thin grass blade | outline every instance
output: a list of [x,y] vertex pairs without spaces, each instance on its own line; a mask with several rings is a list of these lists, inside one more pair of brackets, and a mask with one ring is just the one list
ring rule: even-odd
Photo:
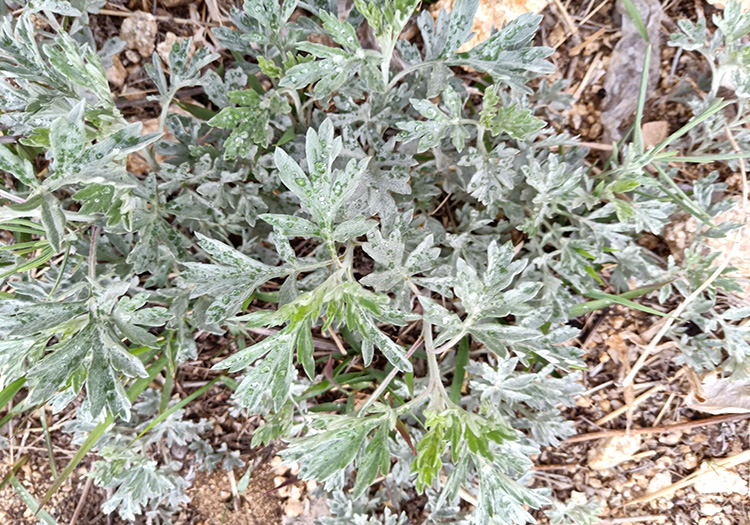
[[584,294],[586,296],[594,299],[609,300],[616,304],[617,304],[642,311],[646,313],[663,317],[673,318],[673,317],[665,313],[649,307],[639,304],[620,295],[616,295],[598,291],[591,291]]
[[[609,297],[574,305],[569,311],[569,318],[573,319],[587,313],[608,307],[616,303]],[[645,295],[661,288],[670,283],[666,282],[630,290],[614,297],[619,297],[623,299],[633,299]]]
[[635,5],[632,0],[622,0],[622,3],[625,8],[628,15],[633,22],[637,30],[643,39],[648,43],[650,43],[648,32],[646,26],[640,13]]
[[10,483],[19,497],[35,514],[40,521],[46,525],[57,525],[56,520],[51,515],[41,508],[40,504],[36,500],[20,482],[14,475],[10,479]]
[[163,412],[158,416],[142,431],[139,434],[131,443],[131,444],[141,438],[146,433],[158,424],[163,421],[176,411],[182,408],[211,388],[214,384],[224,377],[220,376],[215,378],[208,383],[168,409]]

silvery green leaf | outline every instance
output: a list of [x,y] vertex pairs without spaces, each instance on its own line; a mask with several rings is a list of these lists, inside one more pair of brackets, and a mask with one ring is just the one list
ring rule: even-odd
[[51,352],[28,372],[32,378],[32,390],[30,397],[36,402],[48,399],[66,384],[72,372],[83,366],[87,371],[86,385],[91,416],[96,417],[106,405],[114,416],[129,419],[130,403],[118,378],[120,372],[128,377],[147,376],[145,369],[139,359],[128,352],[111,334],[107,326],[93,321],[69,339],[50,348]]
[[451,503],[457,498],[459,491],[462,487],[467,477],[468,465],[469,461],[468,456],[465,456],[460,459],[448,476],[435,506],[438,508],[442,507],[446,502]]
[[343,170],[337,170],[331,188],[331,194],[332,202],[328,213],[331,220],[335,217],[336,212],[351,198],[367,168],[370,158],[365,158],[358,162],[354,159],[351,159]]
[[132,298],[124,296],[119,300],[112,314],[112,320],[123,335],[133,343],[154,348],[158,347],[158,338],[142,327],[157,327],[165,325],[173,316],[163,307],[142,308],[148,300],[147,294],[140,294]]
[[0,384],[4,387],[21,377],[27,374],[28,369],[32,366],[43,356],[48,340],[45,336],[40,338],[10,338],[0,341],[0,372],[2,375],[2,381]]
[[212,324],[222,322],[226,317],[235,314],[247,298],[249,298],[258,286],[273,277],[283,275],[285,271],[261,263],[218,241],[197,234],[201,246],[218,264],[185,263],[186,269],[182,274],[182,278],[193,287],[190,297],[207,296],[212,299],[207,311],[207,322]]
[[81,100],[66,117],[55,120],[50,127],[50,139],[51,155],[53,159],[54,177],[58,178],[69,174],[74,166],[79,160],[85,146],[86,141],[83,118],[83,111],[86,103]]
[[477,149],[470,147],[458,162],[459,166],[470,167],[474,172],[466,188],[472,196],[484,204],[489,205],[502,199],[514,186],[514,179],[516,172],[514,163],[519,151],[508,147],[501,142],[492,151],[487,154],[480,153]]
[[594,525],[601,522],[599,516],[603,510],[598,498],[593,497],[582,502],[571,499],[565,503],[558,501],[552,501],[553,508],[545,511],[553,525],[562,525],[566,524],[577,525]]
[[729,1],[723,11],[723,15],[714,14],[713,21],[724,36],[726,43],[731,44],[750,33],[750,16],[741,1]]
[[428,277],[412,277],[411,280],[417,285],[437,293],[449,299],[453,297],[452,289],[454,285],[454,281],[452,277],[448,276],[435,275]]
[[520,326],[484,323],[476,325],[469,329],[470,334],[479,336],[486,335],[496,341],[509,344],[541,338],[543,333],[535,329],[531,329]]
[[274,155],[275,163],[279,173],[279,177],[287,188],[293,193],[308,210],[316,221],[322,221],[323,215],[320,210],[321,202],[314,200],[314,194],[311,182],[296,162],[281,148],[276,148]]
[[81,367],[94,342],[96,330],[93,324],[89,324],[86,328],[71,338],[52,347],[53,351],[33,367],[29,372],[32,389],[29,395],[31,402],[38,402],[48,399],[64,386],[73,371]]
[[309,53],[320,59],[295,65],[288,70],[280,82],[280,86],[298,89],[310,85],[315,84],[314,90],[315,98],[320,99],[330,96],[334,92],[339,90],[347,84],[360,70],[364,64],[365,56],[362,50],[353,55],[347,51],[307,42],[303,42],[297,46],[302,51]]
[[218,54],[212,53],[209,47],[202,47],[196,50],[191,58],[189,54],[192,44],[192,37],[185,39],[179,39],[173,44],[169,54],[168,59],[170,70],[170,86],[173,91],[181,88],[188,87],[200,84],[200,70],[207,65],[219,58]]
[[459,0],[454,3],[449,15],[442,8],[434,20],[427,10],[421,12],[418,18],[418,24],[425,47],[425,60],[450,57],[465,42],[469,39],[473,27],[475,14],[479,4],[479,0]]
[[297,0],[284,0],[281,5],[273,0],[245,0],[243,3],[243,8],[246,13],[260,22],[262,26],[276,32],[289,18],[293,12],[297,4]]
[[551,53],[551,49],[543,47],[530,47],[542,17],[531,13],[525,13],[510,22],[502,29],[467,52],[458,53],[446,59],[446,64],[468,66],[491,75],[495,83],[502,83],[521,93],[532,93],[525,84],[533,74],[547,74],[554,70],[551,64],[545,60]]
[[406,357],[406,353],[403,348],[392,341],[389,337],[382,333],[370,316],[359,304],[358,308],[362,321],[360,328],[363,332],[363,335],[368,338],[374,343],[393,366],[404,372],[412,372],[412,364]]
[[424,296],[420,296],[419,301],[422,306],[424,311],[423,315],[424,319],[433,324],[442,328],[457,329],[461,327],[461,320],[456,314],[451,312],[433,300]]
[[36,13],[43,11],[49,11],[64,16],[76,17],[82,15],[81,11],[71,6],[70,2],[63,0],[30,0],[27,5],[28,12]]
[[45,229],[50,246],[58,253],[62,248],[62,244],[65,234],[66,220],[60,203],[54,195],[49,193],[44,193],[41,205],[41,222]]
[[297,360],[302,365],[303,369],[310,380],[314,380],[315,376],[314,345],[309,324],[304,323],[298,330],[296,343],[297,349]]
[[368,168],[362,177],[359,188],[354,193],[351,206],[360,211],[364,206],[370,216],[378,215],[383,222],[396,213],[398,207],[392,194],[407,195],[411,194],[412,189],[409,183],[411,178],[410,171],[417,163],[412,156],[397,151],[397,143],[394,137],[384,144],[378,146],[376,154],[368,164]]
[[353,490],[353,498],[359,498],[367,490],[377,477],[379,472],[386,476],[390,469],[390,452],[388,444],[388,433],[389,427],[385,424],[381,424],[376,430],[372,439],[365,449],[363,457],[358,466],[357,474]]
[[369,432],[380,422],[380,418],[356,418],[348,416],[318,416],[325,424],[324,431],[303,437],[291,440],[289,446],[280,453],[285,462],[290,463],[294,462],[300,465],[299,478],[304,479],[313,479],[319,481],[325,481],[353,462]]
[[294,216],[277,214],[263,214],[258,217],[270,224],[283,235],[289,237],[315,237],[320,235],[320,229],[312,223],[306,219]]
[[355,0],[354,4],[357,10],[366,18],[368,23],[373,29],[381,49],[392,49],[396,40],[403,30],[419,2],[418,0],[371,0],[367,3],[363,0]]
[[230,159],[248,156],[253,150],[253,145],[268,146],[273,136],[273,132],[270,126],[271,118],[279,114],[288,113],[291,109],[287,102],[275,93],[262,97],[252,90],[232,91],[227,94],[230,101],[240,105],[242,107],[227,107],[209,120],[208,124],[219,128],[232,130],[224,145],[225,149],[225,158]]
[[145,64],[144,69],[149,77],[155,84],[159,93],[163,96],[167,94],[169,89],[167,80],[161,58],[155,51],[152,56],[152,60],[150,64]]
[[280,409],[289,395],[289,388],[294,376],[293,358],[296,334],[290,330],[286,330],[269,337],[257,344],[235,354],[231,357],[215,366],[217,368],[228,368],[232,371],[242,370],[258,359],[263,358],[249,369],[235,392],[235,397],[247,410],[256,410],[268,393],[276,409]]
[[112,186],[96,184],[92,184],[85,187],[74,194],[73,198],[81,202],[81,207],[80,212],[85,215],[100,213],[105,213],[109,211],[114,207],[115,195],[115,188]]
[[4,336],[16,336],[21,337],[42,333],[55,328],[87,312],[83,302],[73,301],[62,303],[55,302],[38,304],[9,300],[4,300],[0,311],[0,333]]
[[100,57],[103,67],[106,68],[112,67],[113,62],[112,57],[118,54],[126,48],[126,42],[115,36],[105,41],[97,51],[97,55]]
[[536,509],[548,504],[549,500],[538,490],[526,488],[486,460],[482,460],[478,466],[479,480],[478,507],[476,513],[477,519],[481,522],[492,522],[504,525],[533,522],[535,518],[525,509],[530,508]]
[[434,246],[434,236],[429,233],[407,257],[404,263],[404,267],[409,275],[412,275],[425,272],[432,269],[435,265],[440,253],[440,249]]
[[256,361],[272,351],[284,351],[279,349],[290,345],[294,342],[294,338],[293,334],[285,332],[280,332],[264,339],[260,342],[245,348],[237,352],[228,358],[213,366],[217,369],[227,369],[232,373],[246,369]]
[[156,461],[123,449],[123,446],[106,446],[101,452],[106,461],[96,461],[92,475],[98,486],[112,490],[112,495],[102,506],[102,511],[106,514],[111,514],[116,508],[121,519],[134,522],[137,515],[142,515],[147,508],[157,508],[168,499],[177,497],[175,505],[184,504],[186,499],[178,495],[185,489],[181,485],[181,479],[165,466],[159,468]]
[[734,307],[727,310],[722,314],[722,318],[726,320],[742,320],[750,318],[750,306],[740,306],[738,307]]
[[44,44],[43,49],[45,54],[48,58],[51,66],[61,75],[75,84],[87,88],[96,95],[98,105],[111,107],[113,103],[105,73],[98,55],[86,46],[82,46],[66,33],[59,33],[53,44]]
[[372,362],[374,355],[374,344],[372,340],[366,337],[361,343],[361,348],[362,358],[365,366],[369,366]]
[[402,130],[398,138],[405,143],[414,140],[419,140],[418,149],[419,153],[438,146],[446,135],[450,134],[453,145],[459,151],[464,150],[465,140],[470,136],[461,122],[463,103],[452,88],[448,87],[443,90],[443,100],[447,111],[443,111],[431,101],[412,99],[411,103],[420,114],[428,120],[421,121],[399,122],[398,127]]
[[516,140],[524,140],[528,135],[538,131],[546,125],[543,120],[534,117],[532,109],[521,107],[516,103],[502,107],[496,86],[490,86],[485,92],[480,121],[490,133],[494,136],[504,133]]
[[309,128],[306,139],[306,150],[309,178],[294,160],[281,148],[276,149],[274,159],[282,182],[301,202],[308,210],[317,226],[328,235],[332,234],[333,226],[338,210],[351,198],[367,168],[369,158],[358,161],[351,159],[343,170],[338,169],[332,170],[332,166],[342,147],[342,137],[334,137],[333,122],[327,118],[321,125],[318,132]]
[[345,242],[357,238],[366,234],[377,226],[377,222],[372,220],[366,219],[362,217],[356,217],[340,224],[333,230],[333,239],[337,242]]
[[341,21],[334,15],[322,9],[318,14],[323,23],[323,27],[333,39],[338,44],[350,51],[354,52],[361,48],[356,33],[355,29],[352,25],[345,21]]
[[342,148],[342,141],[340,137],[334,138],[334,128],[332,120],[326,118],[317,131],[310,127],[306,133],[305,150],[308,171],[316,193],[320,194],[324,199],[328,199],[330,195],[332,178],[331,169]]
[[238,91],[244,89],[247,84],[247,75],[242,69],[237,67],[225,71],[223,80],[214,70],[209,69],[202,78],[202,84],[205,91],[210,100],[219,107],[226,107],[232,105],[227,93],[231,91]]
[[387,239],[383,237],[380,230],[375,230],[368,237],[368,242],[364,243],[362,248],[373,260],[389,270],[399,267],[402,263],[405,246],[402,240],[400,230],[394,230]]
[[27,159],[21,158],[12,152],[10,148],[0,144],[0,170],[8,172],[15,177],[22,183],[32,188],[38,185],[33,166]]
[[92,417],[97,417],[105,405],[112,415],[126,420],[130,418],[130,402],[119,379],[119,372],[129,377],[147,377],[148,374],[139,359],[128,352],[113,336],[104,326],[98,326],[96,332],[97,338],[91,342],[93,346],[86,384],[87,397]]

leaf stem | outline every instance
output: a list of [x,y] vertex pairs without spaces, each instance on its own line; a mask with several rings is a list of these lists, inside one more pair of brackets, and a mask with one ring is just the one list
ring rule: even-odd
[[[395,366],[384,379],[375,391],[371,394],[358,411],[357,416],[361,417],[365,415],[366,411],[373,402],[382,394],[399,371]],[[411,356],[421,345],[424,339],[422,334],[415,342],[406,354],[408,360]]]
[[407,67],[395,75],[387,85],[386,92],[387,92],[394,88],[399,81],[409,74],[422,68],[428,66],[432,65],[437,61],[431,60],[415,64]]
[[428,389],[438,394],[438,398],[434,400],[436,409],[443,409],[447,405],[453,404],[442,382],[441,376],[437,359],[437,351],[435,350],[432,335],[432,324],[425,321],[423,323],[423,334],[425,342],[425,347],[427,356],[429,380],[429,385]]

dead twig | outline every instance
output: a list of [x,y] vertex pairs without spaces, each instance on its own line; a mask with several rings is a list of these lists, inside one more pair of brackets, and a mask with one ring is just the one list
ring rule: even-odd
[[620,518],[612,518],[601,522],[601,525],[616,525],[632,523],[643,522],[659,522],[659,523],[667,521],[667,517],[662,515],[645,515],[641,516],[636,516]]
[[698,471],[669,486],[657,491],[632,500],[624,504],[624,506],[631,506],[636,504],[645,503],[663,497],[672,495],[674,492],[690,486],[694,484],[706,475],[714,473],[716,469],[728,469],[749,461],[750,461],[750,450],[746,450],[736,455],[716,461],[708,468],[702,468]]
[[329,335],[330,335],[339,351],[345,356],[349,354],[348,353],[345,348],[341,340],[335,332],[329,326],[328,331]]
[[609,3],[609,0],[604,0],[585,17],[579,22],[577,26],[573,26],[573,28],[570,33],[563,36],[560,41],[553,45],[553,49],[558,49],[562,44],[566,42],[568,38],[578,33],[578,28],[584,25],[598,12],[606,5]]
[[599,64],[600,61],[603,54],[602,52],[598,52],[594,57],[588,67],[581,82],[578,87],[575,91],[573,95],[574,99],[576,100],[580,99],[581,95],[588,85],[590,81],[594,71]]
[[93,478],[89,477],[86,481],[78,503],[75,508],[74,513],[68,525],[75,525],[79,516],[82,511],[87,498],[89,492],[93,483]]
[[582,52],[587,46],[594,42],[599,38],[607,31],[608,27],[602,27],[579,44],[574,47],[570,49],[569,53],[568,53],[570,57],[576,56]]
[[[179,18],[163,15],[152,15],[156,21],[172,22],[179,24],[192,24],[201,27],[217,27],[222,24],[211,22],[205,22],[184,18]],[[138,11],[134,12],[128,11],[121,11],[106,9],[101,9],[97,14],[99,15],[121,17],[128,18],[134,16]]]
[[689,430],[695,428],[728,422],[750,419],[750,413],[742,414],[725,414],[711,417],[699,420],[667,425],[640,428],[620,429],[607,430],[576,435],[567,439],[564,443],[574,443],[612,437],[616,437],[626,435],[646,435]]

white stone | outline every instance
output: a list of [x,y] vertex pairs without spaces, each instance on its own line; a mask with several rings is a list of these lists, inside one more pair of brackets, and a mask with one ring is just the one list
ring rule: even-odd
[[600,441],[588,454],[588,463],[589,467],[595,470],[602,470],[611,468],[631,459],[641,446],[641,439],[640,435],[624,435],[622,436],[617,436]]

